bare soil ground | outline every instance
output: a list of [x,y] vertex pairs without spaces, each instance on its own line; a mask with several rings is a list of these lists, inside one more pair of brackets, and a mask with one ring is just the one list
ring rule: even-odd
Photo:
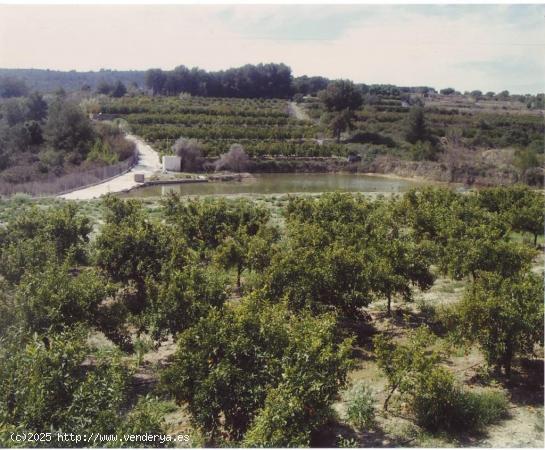
[[299,105],[295,102],[288,102],[288,110],[290,115],[298,119],[299,120],[307,120],[305,121],[311,120],[307,112]]

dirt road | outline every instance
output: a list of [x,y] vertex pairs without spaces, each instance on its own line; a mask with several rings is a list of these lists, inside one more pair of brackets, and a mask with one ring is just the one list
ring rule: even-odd
[[302,108],[295,102],[289,102],[288,105],[290,115],[291,115],[299,120],[310,120],[310,118],[306,111]]
[[135,143],[138,154],[138,163],[128,172],[93,186],[83,188],[58,196],[62,198],[74,200],[86,200],[96,198],[109,193],[120,192],[138,185],[134,180],[134,174],[143,174],[148,176],[161,170],[159,154],[148,145],[140,139],[133,135],[127,134],[126,138]]

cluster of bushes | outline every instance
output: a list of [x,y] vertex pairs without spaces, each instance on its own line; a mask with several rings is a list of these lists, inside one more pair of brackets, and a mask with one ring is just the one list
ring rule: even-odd
[[[332,405],[345,385],[351,364],[352,336],[341,324],[361,319],[360,309],[376,301],[385,301],[388,315],[397,301],[411,301],[415,289],[427,290],[433,285],[437,271],[454,278],[467,278],[471,284],[451,323],[454,335],[480,346],[490,366],[503,369],[508,377],[517,358],[531,353],[535,344],[543,341],[543,279],[531,274],[530,264],[535,252],[532,245],[511,240],[512,232],[532,233],[543,225],[543,196],[524,187],[514,187],[461,195],[445,189],[428,188],[396,198],[371,200],[363,196],[340,193],[291,198],[285,209],[282,229],[275,225],[269,209],[249,201],[217,199],[189,200],[174,194],[167,196],[152,217],[137,200],[104,199],[102,222],[91,239],[92,224],[74,204],[46,210],[24,207],[0,229],[0,403],[0,418],[4,425],[2,443],[7,443],[11,431],[73,430],[80,432],[165,432],[159,399],[186,405],[194,427],[203,436],[205,444],[216,446],[309,446],[333,416]],[[445,357],[430,331],[422,327],[400,342],[381,332],[373,343],[377,361],[388,381],[385,409],[398,397],[407,403],[416,423],[430,430],[456,431],[483,427],[505,414],[506,398],[494,391],[467,391],[443,363]],[[141,362],[144,338],[156,346],[172,335],[178,349],[164,369],[156,369],[160,382],[147,400],[131,389],[131,378]],[[348,420],[359,428],[371,427],[376,406],[368,389],[356,386],[348,398]],[[93,349],[84,341],[97,332],[103,333],[113,350]],[[516,213],[524,210],[525,221]]]
[[124,134],[118,126],[105,123],[98,123],[95,127],[98,136],[86,157],[86,162],[98,162],[106,164],[113,164],[117,162],[126,160],[134,155],[135,149],[135,144],[125,138]]
[[25,97],[15,97],[0,102],[0,180],[6,183],[22,183],[32,181],[38,181],[60,176],[68,172],[79,171],[127,159],[133,154],[133,144],[125,140],[122,134],[117,128],[104,125],[95,127],[78,105],[59,96],[46,100],[40,93],[33,93]]
[[[217,140],[213,141],[201,140],[203,156],[212,157],[220,155],[226,151],[229,147],[234,142],[243,146],[247,154],[252,157],[270,156],[303,157],[319,157],[346,156],[348,153],[346,146],[330,143],[319,144],[315,142],[307,141],[284,141],[266,140],[268,141],[256,140],[239,139],[235,140]],[[169,145],[172,141],[154,141],[155,146],[167,153],[172,151]]]
[[[521,154],[522,162],[518,164],[525,180],[525,170],[539,168],[542,162],[544,126],[540,117],[534,114],[511,114],[475,113],[454,108],[422,107],[420,102],[414,102],[407,98],[408,107],[401,107],[401,96],[391,98],[373,95],[367,95],[364,100],[364,105],[353,114],[354,122],[351,126],[351,136],[346,142],[362,142],[403,148],[413,160],[435,160],[440,150],[439,138],[448,137],[454,132],[459,133],[461,138],[457,140],[456,145],[472,148],[479,147],[498,148],[515,147]],[[326,104],[315,101],[306,101],[305,106],[314,119],[328,120]],[[426,124],[427,136],[417,138],[413,130],[415,111],[421,110]],[[414,147],[418,140],[421,143]]]
[[508,401],[504,393],[498,390],[469,391],[464,389],[447,368],[440,364],[445,355],[433,347],[435,336],[424,326],[409,333],[404,343],[396,343],[384,335],[379,335],[374,341],[378,364],[388,378],[388,391],[384,407],[386,411],[393,394],[397,395],[406,402],[417,424],[432,432],[443,431],[456,433],[480,430],[506,416]]
[[237,116],[233,116],[228,114],[222,115],[194,114],[169,114],[152,113],[148,114],[140,114],[128,115],[124,117],[129,123],[134,124],[146,125],[155,124],[182,124],[188,126],[201,125],[199,124],[225,126],[232,125],[255,126],[275,126],[296,125],[295,120],[287,117],[253,116],[248,116],[243,119]]

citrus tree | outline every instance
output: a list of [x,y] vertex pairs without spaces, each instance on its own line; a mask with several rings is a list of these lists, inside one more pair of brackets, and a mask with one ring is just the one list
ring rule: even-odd
[[534,345],[538,343],[543,344],[543,279],[535,274],[522,272],[508,278],[496,273],[484,274],[468,288],[459,309],[459,332],[466,339],[477,342],[483,351],[489,364],[498,370],[503,369],[508,377],[511,373],[512,362],[515,357],[534,353]]
[[[344,340],[337,334],[335,318],[330,315],[314,317],[308,314],[293,314],[282,304],[268,305],[257,297],[246,298],[237,306],[214,311],[181,334],[178,341],[178,349],[171,366],[162,374],[162,386],[179,401],[187,402],[194,422],[213,442],[223,438],[233,442],[243,442],[248,445],[298,445],[303,434],[307,443],[313,430],[323,422],[338,389],[343,385],[348,367],[350,341]],[[282,404],[282,419],[268,420]],[[297,418],[297,423],[291,423],[289,418]],[[282,403],[274,402],[281,397]],[[289,422],[289,430],[284,428]],[[282,436],[280,441],[274,437]]]

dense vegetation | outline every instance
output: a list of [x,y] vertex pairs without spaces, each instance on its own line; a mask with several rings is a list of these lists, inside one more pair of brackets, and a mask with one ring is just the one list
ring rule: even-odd
[[19,86],[22,86],[23,94],[27,91],[38,91],[48,93],[54,92],[61,88],[68,92],[82,90],[97,90],[102,83],[113,84],[120,82],[127,86],[138,87],[143,87],[145,83],[145,71],[128,71],[102,70],[94,72],[60,71],[54,70],[32,69],[0,69],[0,97],[7,97],[12,95],[4,95],[1,87],[7,85],[12,85],[17,79]]
[[[114,433],[166,433],[165,412],[177,409],[172,402],[185,405],[191,418],[193,444],[236,446],[304,446],[318,444],[318,435],[339,420],[331,408],[347,385],[358,340],[367,342],[387,380],[384,414],[403,413],[424,430],[453,434],[480,430],[505,416],[508,398],[499,389],[470,390],[459,382],[446,362],[453,350],[474,345],[486,356],[483,371],[499,381],[512,377],[524,359],[543,347],[543,279],[529,270],[536,255],[534,231],[543,229],[543,195],[519,185],[463,195],[444,189],[429,188],[399,197],[369,199],[360,195],[332,193],[316,197],[289,198],[281,217],[273,217],[270,208],[247,200],[189,200],[171,194],[152,215],[136,200],[103,199],[100,225],[92,223],[75,203],[47,209],[22,205],[0,228],[0,426],[2,445],[11,446],[10,432],[61,431]],[[466,295],[433,320],[398,339],[390,330],[376,330],[374,340],[360,329],[376,325],[366,313],[368,306],[384,302],[384,320],[392,324],[418,291],[430,290],[438,277],[466,280]],[[153,367],[155,387],[146,395],[133,387],[144,353],[173,337],[177,347],[165,366]],[[362,430],[373,426],[376,403],[371,390],[354,386],[347,421]],[[55,441],[47,446],[67,446]]]
[[18,96],[0,101],[0,181],[6,185],[44,180],[50,180],[68,173],[79,172],[125,160],[133,155],[134,145],[126,140],[118,127],[105,124],[93,124],[78,104],[60,95],[45,97],[36,92],[24,96]]
[[309,122],[299,121],[289,116],[287,102],[277,99],[268,100],[260,99],[228,99],[185,96],[181,98],[167,97],[143,97],[125,98],[106,102],[100,109],[105,114],[113,114],[127,120],[133,132],[150,142],[157,150],[169,153],[174,142],[181,137],[199,140],[203,145],[203,156],[217,156],[227,151],[231,144],[236,143],[242,144],[246,152],[251,156],[278,155],[317,156],[330,156],[334,154],[342,154],[345,150],[342,146],[331,143],[321,145],[313,139],[321,133],[327,132],[324,127]]
[[[463,154],[465,150],[512,148],[517,150],[517,160],[522,170],[539,167],[545,145],[543,139],[545,130],[541,116],[516,110],[513,104],[498,110],[485,101],[481,104],[465,100],[459,103],[453,102],[444,105],[431,99],[396,95],[378,96],[369,94],[364,97],[364,104],[343,128],[352,130],[348,142],[364,144],[364,153],[377,152],[386,154],[398,149],[404,150],[406,155],[414,159],[435,159],[438,153],[447,153],[454,151]],[[311,117],[318,119],[332,109],[323,102],[309,99],[306,104]],[[424,144],[431,147],[426,154],[420,149]]]
[[[315,96],[327,87],[331,80],[322,76],[292,76],[290,67],[283,64],[248,64],[241,67],[213,72],[209,72],[195,67],[191,68],[181,65],[172,70],[150,69],[146,71],[119,71],[102,69],[96,72],[61,71],[36,69],[0,69],[0,97],[11,97],[15,91],[21,96],[30,90],[45,92],[53,92],[61,88],[70,91],[101,91],[104,86],[114,86],[120,82],[127,88],[142,91],[144,86],[156,94],[177,95],[183,92],[193,95],[220,97],[244,97],[248,98],[261,97],[269,98],[274,97],[285,98],[293,96],[296,100],[308,95]],[[514,101],[519,102],[529,109],[543,109],[545,105],[545,94],[511,94],[507,91],[498,92],[465,91],[463,95],[477,100]],[[362,95],[405,97],[410,94],[427,95],[437,94],[436,89],[426,86],[405,87],[386,84],[370,84],[358,83],[357,87]],[[444,88],[439,91],[442,95],[456,97],[463,94],[452,88]]]
[[450,181],[465,181],[469,183],[482,174],[493,173],[500,183],[502,177],[512,182],[517,180],[536,185],[542,184],[543,140],[544,126],[540,115],[510,110],[493,110],[474,106],[471,110],[463,107],[453,108],[453,102],[444,107],[435,106],[434,100],[425,100],[415,97],[405,101],[399,96],[367,94],[363,96],[351,82],[340,81],[321,92],[319,98],[307,98],[300,104],[309,114],[312,120],[299,120],[291,116],[289,103],[279,99],[247,99],[180,96],[180,98],[136,96],[101,101],[101,112],[126,119],[135,134],[140,135],[161,152],[171,153],[174,142],[181,137],[198,140],[202,145],[202,156],[216,157],[226,152],[232,144],[241,144],[250,157],[325,157],[354,155],[369,172],[372,164],[380,156],[396,158],[408,161],[435,161],[442,170],[450,173]]
[[[452,88],[441,89],[439,93],[431,87],[404,87],[389,85],[369,85],[343,80],[332,81],[322,77],[293,77],[288,66],[281,64],[257,64],[213,72],[179,66],[172,70],[151,69],[146,72],[102,72],[86,74],[69,73],[66,89],[73,89],[73,81],[78,75],[91,77],[92,83],[84,83],[71,96],[78,99],[88,114],[102,113],[104,118],[121,117],[129,123],[131,129],[163,153],[174,153],[173,144],[180,138],[197,140],[201,144],[202,156],[213,160],[199,169],[212,170],[218,166],[212,161],[229,150],[233,144],[241,145],[245,153],[255,160],[249,169],[258,171],[313,170],[342,170],[395,173],[402,175],[428,175],[441,181],[491,185],[521,182],[537,186],[543,184],[544,125],[539,110],[543,108],[544,94],[511,95],[508,91],[484,93],[478,90],[461,93]],[[8,101],[30,95],[31,80],[61,77],[60,73],[8,71],[0,79],[0,96]],[[352,164],[348,166],[340,159],[323,162],[303,161],[298,165],[292,161],[278,161],[279,157],[347,157]],[[30,170],[37,178],[39,169],[44,173],[48,165],[59,160],[55,147],[47,155],[46,162]],[[94,159],[101,155],[110,162],[117,158],[103,146],[92,153]],[[65,168],[69,173],[73,160],[79,165],[82,158],[71,155]],[[27,133],[39,140],[39,131],[34,123]],[[25,144],[19,136],[12,144],[21,149]]]

